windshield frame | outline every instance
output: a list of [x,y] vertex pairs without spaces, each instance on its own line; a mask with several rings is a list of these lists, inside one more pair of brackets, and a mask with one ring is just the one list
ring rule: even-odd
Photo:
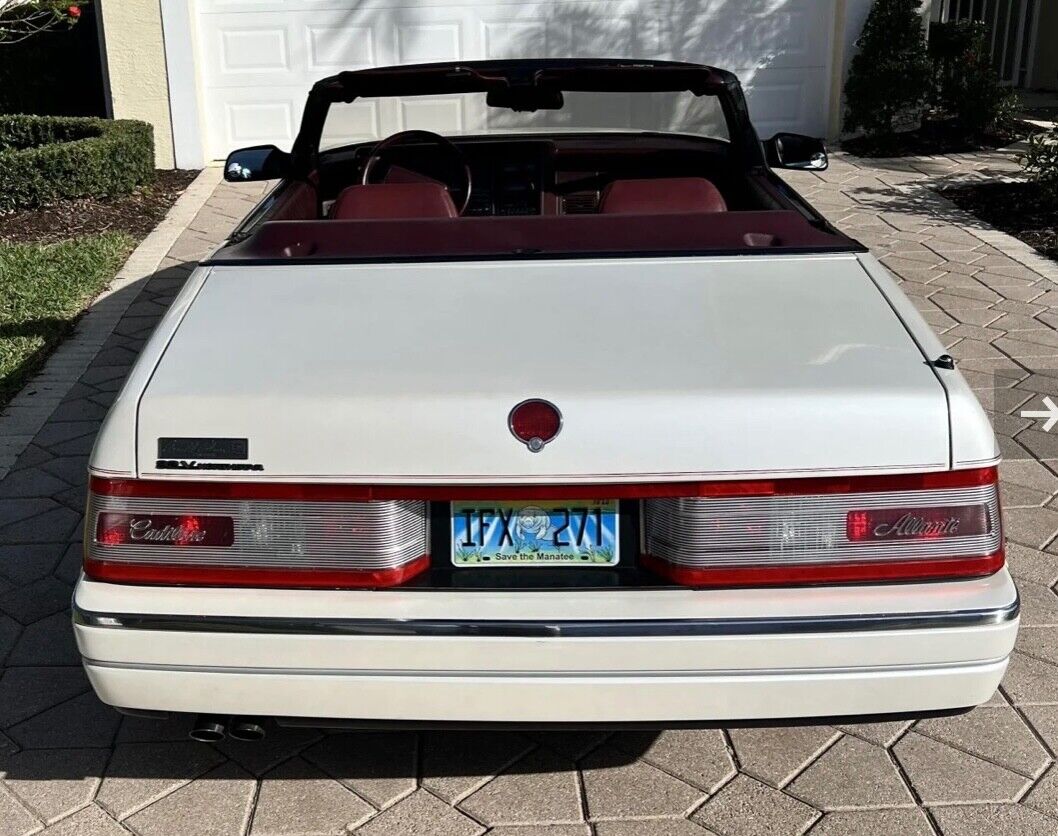
[[748,108],[740,85],[733,73],[702,65],[674,62],[607,59],[528,60],[485,62],[458,62],[401,66],[343,72],[317,82],[311,90],[292,152],[295,176],[305,177],[318,168],[323,129],[332,103],[348,103],[364,97],[378,98],[463,93],[484,93],[534,87],[548,91],[573,92],[689,92],[696,96],[714,95],[718,100],[727,123],[733,161],[748,171],[765,169],[766,163],[761,143],[749,119]]

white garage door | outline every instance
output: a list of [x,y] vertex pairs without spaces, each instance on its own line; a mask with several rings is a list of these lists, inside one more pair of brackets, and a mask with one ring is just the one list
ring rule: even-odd
[[[602,0],[587,3],[562,0],[535,3],[476,0],[437,2],[430,0],[195,0],[196,51],[207,155],[218,159],[237,147],[267,142],[289,147],[297,130],[307,90],[318,79],[342,70],[403,63],[530,57],[642,57],[692,61],[730,69],[739,76],[747,92],[754,121],[763,137],[782,129],[823,136],[826,131],[834,0]],[[454,106],[411,99],[381,110],[365,102],[352,133],[368,138],[411,127],[466,131],[479,130],[478,117]]]

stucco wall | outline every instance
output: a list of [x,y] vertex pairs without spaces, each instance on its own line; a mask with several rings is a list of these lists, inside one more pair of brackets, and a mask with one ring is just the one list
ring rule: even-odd
[[173,168],[174,160],[165,55],[159,0],[100,0],[111,96],[114,117],[139,119],[153,124],[156,150],[156,164],[162,168]]

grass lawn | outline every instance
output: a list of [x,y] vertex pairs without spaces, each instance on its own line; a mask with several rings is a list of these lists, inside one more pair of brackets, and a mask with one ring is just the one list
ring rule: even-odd
[[0,406],[8,402],[27,380],[44,362],[48,354],[67,334],[87,303],[107,286],[135,246],[135,239],[126,233],[106,232],[75,238],[55,244],[29,244],[0,241]]

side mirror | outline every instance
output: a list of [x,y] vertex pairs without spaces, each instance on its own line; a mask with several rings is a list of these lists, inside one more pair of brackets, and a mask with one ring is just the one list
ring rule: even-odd
[[292,171],[292,158],[290,154],[281,150],[272,144],[235,150],[227,158],[224,169],[224,179],[230,182],[248,182],[286,178]]
[[764,143],[767,160],[772,167],[786,169],[819,171],[826,170],[829,164],[827,151],[824,143],[821,139],[790,133],[779,133]]

